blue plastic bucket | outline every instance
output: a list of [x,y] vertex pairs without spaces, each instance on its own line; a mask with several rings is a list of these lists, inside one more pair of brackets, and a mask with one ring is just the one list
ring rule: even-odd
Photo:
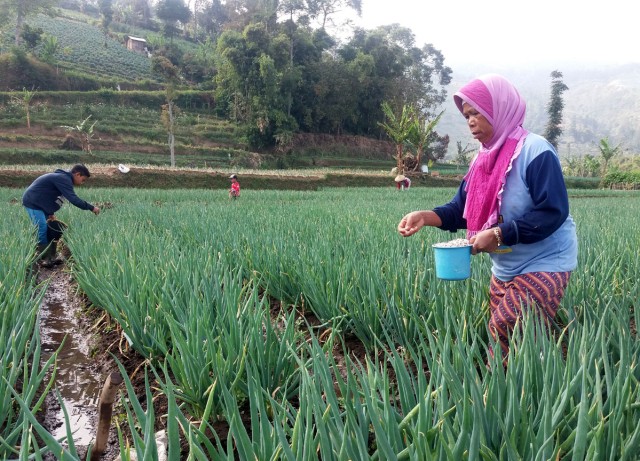
[[463,280],[470,277],[471,265],[471,245],[466,246],[452,247],[444,246],[441,244],[433,244],[435,260],[436,272],[436,276],[443,280]]

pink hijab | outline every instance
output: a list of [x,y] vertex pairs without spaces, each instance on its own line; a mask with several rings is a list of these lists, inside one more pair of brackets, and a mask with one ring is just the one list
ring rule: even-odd
[[513,161],[519,154],[524,140],[528,132],[522,128],[527,106],[514,86],[503,77],[493,74],[488,74],[471,81],[454,94],[454,100],[461,113],[464,102],[468,103],[487,119],[494,131],[492,139],[487,143],[482,145],[465,176],[467,197],[463,215],[467,222],[467,237],[469,238],[482,230],[492,227],[498,222],[503,190],[507,175],[511,168]]

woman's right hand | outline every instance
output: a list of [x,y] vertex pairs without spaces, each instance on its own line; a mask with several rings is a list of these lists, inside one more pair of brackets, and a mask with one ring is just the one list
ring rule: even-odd
[[421,211],[416,211],[409,213],[403,217],[398,226],[398,231],[402,236],[407,237],[412,235],[419,231],[423,226],[431,226],[438,227],[442,225],[442,222],[439,216],[434,212],[430,210],[425,210]]
[[412,235],[419,231],[425,225],[424,212],[420,211],[414,211],[404,216],[400,222],[398,226],[398,231],[402,236],[407,237]]

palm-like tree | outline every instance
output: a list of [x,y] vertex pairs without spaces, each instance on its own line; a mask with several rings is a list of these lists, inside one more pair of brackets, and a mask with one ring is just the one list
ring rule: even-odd
[[87,123],[91,117],[90,115],[75,126],[60,126],[69,132],[77,132],[80,136],[82,144],[82,150],[85,152],[92,153],[90,143],[94,133],[94,128],[97,122],[96,120],[91,124]]
[[384,102],[381,107],[386,117],[386,122],[382,123],[378,123],[386,132],[389,137],[395,145],[396,149],[396,165],[398,174],[404,174],[404,158],[403,151],[404,145],[409,139],[412,128],[414,124],[414,118],[415,110],[412,106],[404,105],[401,113],[399,117],[396,116],[388,103]]
[[604,161],[603,166],[603,173],[607,174],[606,173],[608,168],[608,163],[610,159],[622,151],[621,145],[619,144],[614,147],[610,145],[608,138],[604,138],[600,140],[598,148],[599,148],[602,157]]
[[421,163],[421,158],[425,148],[429,143],[430,137],[445,111],[443,111],[432,120],[427,119],[416,115],[410,128],[408,140],[416,148],[416,162],[414,167],[414,171],[420,167]]
[[30,131],[31,126],[30,124],[31,116],[31,102],[37,91],[38,90],[27,90],[23,86],[22,97],[12,96],[12,100],[18,105],[25,111],[27,127]]

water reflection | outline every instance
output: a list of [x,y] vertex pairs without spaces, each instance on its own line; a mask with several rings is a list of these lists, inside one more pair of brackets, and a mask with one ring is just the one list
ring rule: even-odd
[[[59,391],[68,414],[71,429],[74,434],[73,440],[76,445],[89,445],[95,436],[95,415],[101,386],[91,368],[93,362],[89,357],[88,339],[82,334],[76,316],[79,308],[69,291],[70,276],[58,271],[53,274],[41,306],[40,327],[44,362],[64,343],[58,355],[55,387]],[[58,416],[59,426],[50,429],[53,436],[59,438],[66,436],[63,411],[60,407]]]

